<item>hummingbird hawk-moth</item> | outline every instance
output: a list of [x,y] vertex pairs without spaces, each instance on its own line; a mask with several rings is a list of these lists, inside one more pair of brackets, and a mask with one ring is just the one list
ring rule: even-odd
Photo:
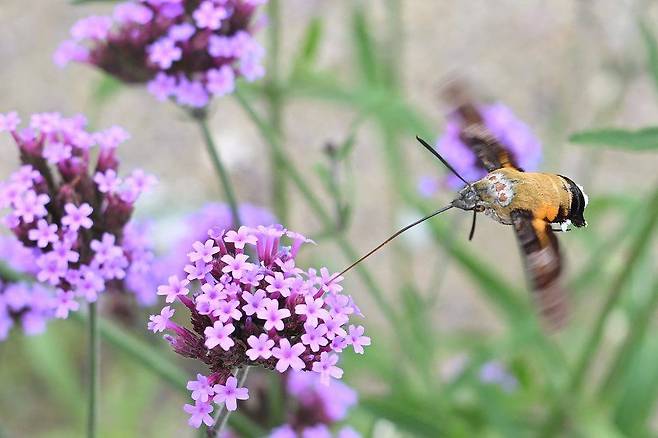
[[521,249],[524,263],[539,312],[550,329],[560,328],[566,322],[568,311],[566,293],[559,281],[562,267],[561,257],[555,232],[568,230],[570,225],[581,227],[587,226],[583,213],[589,199],[581,187],[565,176],[550,173],[524,172],[518,165],[509,150],[489,131],[476,105],[463,99],[457,106],[456,112],[461,119],[460,138],[475,154],[481,167],[488,172],[486,176],[476,182],[469,182],[462,178],[448,162],[429,144],[417,136],[418,141],[466,184],[450,204],[398,231],[381,244],[344,270],[340,276],[402,233],[412,227],[453,207],[474,212],[469,240],[473,237],[476,215],[482,212],[503,225],[512,225]]

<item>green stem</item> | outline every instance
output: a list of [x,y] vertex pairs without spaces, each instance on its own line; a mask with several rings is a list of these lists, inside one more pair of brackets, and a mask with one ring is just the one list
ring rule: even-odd
[[[187,376],[185,372],[171,362],[170,358],[143,341],[137,338],[129,332],[110,322],[99,318],[98,323],[98,331],[103,340],[124,353],[132,360],[141,365],[147,370],[158,376],[166,382],[173,388],[185,395],[189,395],[187,388]],[[240,436],[251,437],[259,437],[265,434],[264,430],[247,417],[239,413],[236,413],[230,417],[229,424]],[[88,318],[79,312],[71,313],[69,318],[83,325],[87,324]]]
[[[304,179],[281,147],[278,138],[271,128],[256,112],[239,89],[234,94],[239,103],[259,129],[262,135],[280,161],[283,170],[301,193],[304,199],[314,213],[320,220],[326,229],[333,229],[335,225],[331,215],[312,191],[309,184]],[[357,265],[356,270],[366,285],[367,289],[380,308],[393,324],[397,320],[397,314],[384,298],[380,288],[368,270],[362,265]],[[356,260],[359,255],[345,237],[339,234],[336,238],[336,242],[348,260]]]
[[89,368],[88,373],[88,411],[87,434],[87,438],[94,438],[97,436],[98,410],[99,379],[100,353],[98,313],[97,303],[89,303],[89,310],[88,327],[89,331],[88,346]]
[[[279,0],[270,0],[267,7],[268,21],[268,35],[269,45],[268,49],[267,80],[265,87],[270,123],[275,134],[281,139],[283,138],[283,96],[279,80],[280,74],[280,51],[281,29],[281,17]],[[270,170],[272,181],[272,193],[273,209],[276,215],[282,223],[287,223],[288,215],[288,201],[285,174],[280,171],[281,164],[276,153],[270,150]]]
[[191,116],[197,122],[202,133],[203,139],[215,170],[220,180],[225,197],[230,209],[234,226],[239,227],[241,223],[238,206],[232,185],[227,171],[224,166],[213,138],[208,125],[207,115],[204,111],[203,113],[195,113]]
[[[620,272],[612,283],[603,306],[595,322],[594,327],[579,356],[574,370],[566,388],[568,393],[577,394],[583,386],[587,373],[596,358],[595,354],[601,341],[608,317],[615,306],[621,294],[624,285],[632,273],[636,262],[645,251],[651,241],[651,236],[658,219],[658,187],[652,194],[648,202],[647,218],[631,247],[627,258]],[[555,435],[555,431],[560,425],[566,413],[566,408],[563,404],[565,397],[561,397],[554,406],[545,425],[543,436],[549,437]]]
[[[226,407],[223,403],[218,409],[214,417],[215,421],[213,426],[209,427],[207,431],[207,436],[210,438],[220,438],[221,433],[224,428],[231,413]],[[238,388],[243,386],[249,371],[250,366],[245,366],[235,371],[235,376],[238,382]]]

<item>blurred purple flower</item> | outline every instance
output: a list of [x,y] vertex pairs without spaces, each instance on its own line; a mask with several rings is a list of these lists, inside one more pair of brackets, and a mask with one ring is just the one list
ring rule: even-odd
[[[330,427],[345,419],[350,408],[357,404],[358,399],[356,391],[339,381],[333,380],[327,385],[319,375],[312,373],[291,371],[285,375],[287,392],[295,402],[295,408],[288,412],[288,423],[272,430],[269,437],[280,437],[331,436]],[[336,436],[341,437],[359,437],[357,433],[350,428],[342,428]]]
[[504,364],[498,361],[489,361],[482,365],[479,372],[479,378],[484,383],[497,385],[507,392],[513,392],[518,386],[518,381],[515,376],[509,372]]
[[[516,117],[509,108],[499,103],[489,105],[482,105],[480,109],[486,125],[493,135],[497,137],[501,143],[508,147],[520,167],[527,171],[537,170],[542,157],[542,147],[540,142],[531,131],[528,126]],[[468,181],[475,181],[485,176],[486,172],[479,164],[475,155],[459,138],[460,128],[460,122],[457,115],[449,117],[442,136],[438,140],[436,150]],[[458,188],[464,185],[458,178],[450,173],[447,177],[447,184],[453,188]],[[426,181],[422,186],[421,195],[428,188]]]
[[[82,115],[66,118],[57,113],[42,113],[32,115],[29,128],[18,130],[19,120],[15,113],[0,115],[0,131],[8,131],[14,139],[19,149],[22,166],[0,185],[0,205],[9,209],[2,222],[14,233],[14,238],[4,237],[0,239],[0,259],[19,272],[30,275],[52,286],[52,291],[35,286],[23,287],[33,299],[30,309],[37,308],[36,298],[43,301],[40,312],[23,311],[23,325],[29,324],[33,332],[41,330],[47,317],[66,318],[70,312],[79,309],[76,299],[93,302],[103,290],[124,291],[126,284],[124,280],[138,270],[148,271],[152,256],[145,241],[137,244],[131,233],[130,220],[136,198],[143,190],[135,186],[135,176],[130,176],[107,190],[101,190],[93,172],[108,174],[111,169],[115,174],[118,167],[115,148],[129,136],[121,128],[115,127],[99,132],[89,132],[85,129],[86,121]],[[102,21],[92,20],[79,29],[80,33],[97,35],[101,33]],[[90,147],[98,145],[97,162],[92,164]],[[68,152],[54,154],[55,149]]]
[[17,283],[0,282],[0,341],[5,340],[9,334],[10,328],[19,323],[26,335],[36,335],[45,331],[47,322],[57,316],[56,311],[58,304],[51,290],[37,283],[30,284],[21,282]]
[[180,105],[198,108],[205,107],[212,96],[222,96],[232,92],[236,78],[242,77],[249,81],[257,80],[265,74],[262,62],[264,51],[251,35],[259,26],[252,23],[258,6],[264,4],[264,0],[174,0],[132,0],[117,4],[113,16],[91,16],[78,21],[71,29],[71,39],[63,42],[54,54],[54,62],[60,66],[73,62],[92,64],[126,83],[147,83],[147,88],[158,100],[173,99]]
[[[290,368],[319,376],[329,385],[330,377],[342,377],[342,370],[336,366],[338,353],[326,337],[325,320],[340,321],[340,325],[348,324],[349,315],[358,314],[351,298],[342,294],[337,287],[326,287],[332,276],[323,268],[320,276],[315,269],[307,273],[295,268],[295,258],[291,250],[311,241],[297,233],[289,232],[279,225],[259,226],[254,228],[245,226],[230,234],[216,227],[208,230],[207,237],[191,244],[193,251],[185,250],[191,263],[184,267],[190,286],[182,284],[179,276],[170,277],[168,283],[160,288],[160,293],[181,302],[191,313],[191,328],[185,328],[170,320],[172,311],[168,305],[160,315],[151,316],[150,331],[159,332],[164,328],[172,334],[164,335],[175,351],[183,356],[196,359],[208,365],[211,372],[205,380],[202,374],[188,384],[197,405],[187,405],[186,410],[192,417],[189,424],[200,425],[207,408],[200,399],[198,386],[202,380],[214,389],[205,394],[219,402],[225,401],[229,411],[237,407],[236,399],[247,399],[248,393],[235,385],[234,369],[246,366],[258,366],[283,372]],[[362,352],[362,346],[370,344],[370,339],[363,335],[363,327],[351,325],[340,348],[352,344],[356,352]],[[296,306],[319,306],[307,317],[309,310],[295,314]],[[313,342],[303,341],[312,331]],[[334,341],[339,337],[333,329]],[[290,245],[281,245],[284,238]]]

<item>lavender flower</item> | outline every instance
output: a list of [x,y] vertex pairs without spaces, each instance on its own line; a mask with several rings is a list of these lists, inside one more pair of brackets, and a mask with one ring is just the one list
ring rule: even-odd
[[[515,116],[509,108],[499,103],[491,105],[484,105],[479,108],[489,130],[509,149],[519,165],[526,171],[532,171],[538,168],[541,158],[541,143],[524,123]],[[475,181],[486,175],[486,171],[480,166],[475,155],[459,138],[460,128],[460,122],[457,115],[449,117],[443,135],[438,139],[437,150],[467,181]],[[419,182],[419,189],[423,196],[430,196],[438,189],[436,185],[432,187],[427,177]],[[455,175],[450,174],[447,178],[448,185],[453,188],[458,188],[464,185]]]
[[71,39],[63,42],[54,55],[54,62],[62,67],[72,61],[94,65],[122,81],[129,83],[147,83],[147,88],[158,100],[173,99],[180,105],[198,108],[206,107],[212,96],[222,96],[232,92],[237,78],[242,77],[249,81],[257,80],[265,74],[261,62],[265,50],[252,38],[252,32],[259,26],[252,24],[257,7],[267,1],[260,0],[133,0],[116,5],[113,16],[91,16],[78,21],[71,29]]
[[[101,292],[107,290],[124,291],[125,281],[138,271],[147,269],[152,257],[144,242],[137,243],[129,224],[135,201],[146,186],[138,181],[145,178],[142,172],[137,172],[111,187],[98,183],[98,175],[117,171],[118,165],[115,151],[118,145],[129,137],[119,126],[98,132],[89,132],[85,129],[86,121],[82,115],[66,118],[57,113],[32,114],[29,128],[18,130],[20,121],[16,113],[0,114],[0,132],[7,131],[12,135],[19,149],[22,166],[0,185],[0,205],[9,211],[1,220],[15,235],[15,240],[4,239],[0,256],[12,267],[36,277],[37,281],[51,285],[52,292],[42,292],[36,285],[31,288],[31,295],[43,301],[41,307],[50,309],[42,314],[65,319],[70,312],[79,309],[78,299],[90,302],[96,301]],[[91,157],[94,146],[98,149],[98,157],[92,168]],[[30,307],[38,307],[34,298]]]
[[[333,436],[330,429],[335,424],[345,419],[350,408],[357,404],[357,394],[352,388],[336,380],[332,380],[328,386],[321,377],[313,373],[297,372],[290,372],[285,375],[287,393],[295,401],[294,408],[289,409],[287,423],[272,430],[268,438],[285,437],[293,438],[302,437],[324,436],[329,437]],[[336,437],[359,437],[360,435],[347,426],[338,431]]]
[[38,283],[32,284],[20,282],[16,283],[8,283],[0,282],[0,341],[5,340],[9,334],[10,330],[14,325],[19,324],[26,335],[36,335],[45,331],[47,322],[62,313],[71,310],[76,310],[77,303],[73,304],[68,300],[54,297],[52,291]]
[[518,387],[518,382],[515,376],[510,373],[505,365],[498,361],[489,361],[482,365],[479,372],[479,377],[482,382],[488,384],[492,384],[500,386],[505,392],[512,392]]
[[[341,293],[340,278],[329,284],[332,277],[324,267],[319,274],[312,269],[305,273],[294,264],[301,245],[310,241],[297,233],[289,232],[279,225],[251,227],[244,226],[234,232],[211,228],[206,239],[193,244],[188,256],[191,263],[185,266],[186,280],[176,274],[160,290],[161,294],[179,301],[191,311],[191,329],[171,321],[172,311],[169,305],[158,315],[151,316],[150,329],[157,333],[164,327],[172,334],[165,336],[175,351],[183,356],[199,360],[210,368],[210,374],[189,383],[195,405],[187,405],[186,411],[192,415],[190,424],[197,428],[204,420],[204,413],[212,411],[211,400],[217,403],[225,402],[228,410],[236,410],[237,404],[233,398],[246,400],[248,393],[234,382],[233,370],[245,366],[258,366],[283,372],[289,369],[316,374],[328,383],[330,377],[339,378],[343,373],[336,364],[341,350],[351,345],[359,353],[371,340],[363,334],[363,327],[351,325],[348,332],[342,326],[348,323],[349,315],[360,314],[350,297]],[[280,245],[283,238],[291,241],[289,246]],[[333,325],[331,335],[325,324],[330,321]]]

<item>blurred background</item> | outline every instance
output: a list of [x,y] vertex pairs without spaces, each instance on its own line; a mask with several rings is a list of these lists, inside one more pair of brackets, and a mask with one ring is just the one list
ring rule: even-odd
[[[502,102],[530,127],[543,144],[542,170],[567,175],[584,186],[592,201],[585,215],[590,227],[559,235],[574,307],[570,325],[558,335],[544,336],[534,317],[513,230],[482,218],[472,242],[466,241],[471,217],[456,210],[414,230],[365,262],[380,292],[401,317],[395,324],[381,311],[360,275],[352,271],[344,283],[363,311],[373,344],[363,357],[346,357],[344,380],[359,392],[359,401],[345,421],[366,436],[657,436],[658,342],[653,337],[658,247],[652,239],[654,204],[649,203],[658,182],[658,151],[647,148],[577,144],[568,140],[574,133],[612,127],[630,130],[656,125],[658,114],[658,53],[653,35],[658,33],[658,3],[649,1],[503,1],[433,2],[418,0],[281,0],[280,7],[280,52],[276,61],[282,96],[280,130],[284,148],[328,211],[335,212],[336,228],[329,231],[310,211],[299,191],[288,181],[288,205],[284,225],[314,238],[319,244],[302,255],[305,262],[340,270],[352,261],[336,242],[348,241],[358,255],[370,249],[394,231],[451,199],[454,191],[443,183],[428,198],[415,191],[420,178],[446,173],[415,143],[415,133],[436,140],[441,134],[449,108],[440,99],[441,88],[453,77],[465,79],[483,102]],[[96,130],[118,124],[132,134],[119,151],[123,169],[141,167],[159,177],[158,188],[138,204],[136,216],[151,220],[158,249],[167,247],[185,215],[222,196],[196,127],[172,104],[156,104],[143,88],[120,86],[92,68],[76,64],[61,70],[52,63],[52,53],[78,18],[111,12],[112,2],[89,2],[78,6],[66,1],[3,0],[0,5],[0,111],[85,113]],[[84,329],[73,321],[55,321],[41,337],[24,337],[18,330],[0,345],[0,437],[77,437],[84,421],[84,404],[79,394],[84,383]],[[181,407],[187,398],[107,343],[103,344],[101,436],[193,436]],[[228,96],[213,103],[211,127],[241,201],[267,207],[281,218],[281,208],[271,198],[272,169],[267,142],[237,102]],[[130,329],[194,375],[196,366],[168,352],[162,340],[143,331],[147,312]],[[9,135],[0,138],[0,178],[7,178],[19,161]],[[245,90],[258,111],[268,112],[268,76]],[[603,307],[612,306],[600,324],[600,347],[588,352]],[[346,145],[351,149],[336,161],[327,153],[327,144]],[[257,35],[267,49],[272,44],[266,28]]]

